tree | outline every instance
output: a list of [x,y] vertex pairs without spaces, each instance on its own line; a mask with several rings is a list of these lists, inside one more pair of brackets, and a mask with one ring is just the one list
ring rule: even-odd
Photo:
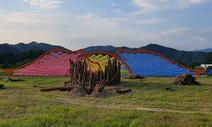
[[194,69],[196,66],[200,66],[200,63],[194,62],[191,63],[187,66]]
[[212,64],[212,52],[211,52],[209,53],[208,53],[205,59],[205,63],[210,64]]

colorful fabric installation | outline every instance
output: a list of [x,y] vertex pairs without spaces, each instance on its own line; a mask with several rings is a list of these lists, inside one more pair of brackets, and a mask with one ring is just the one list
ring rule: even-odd
[[[86,59],[88,66],[88,70],[95,72],[100,69],[105,70],[104,66],[108,64],[108,60],[115,58],[120,61],[122,65],[122,69],[126,70],[130,73],[136,74],[144,76],[176,76],[185,73],[189,73],[194,75],[194,71],[198,75],[200,74],[198,70],[194,70],[187,67],[181,64],[171,60],[160,54],[147,50],[143,49],[135,50],[130,50],[120,49],[114,54],[106,52],[94,52],[87,55],[84,50],[81,49],[73,52],[68,50],[60,49],[54,49],[47,52],[39,57],[35,60],[18,68],[8,69],[0,69],[4,72],[7,72],[8,75],[29,76],[64,76],[69,75],[70,64],[69,60],[76,62],[80,60]],[[210,73],[212,73],[211,71],[210,69]]]
[[211,74],[212,76],[212,69],[211,69],[208,71],[210,76]]
[[120,57],[128,64],[132,71],[132,73],[144,76],[176,76],[188,72],[186,73],[194,74],[194,73],[176,64],[172,63],[166,59],[156,55],[147,53],[131,53],[121,52],[123,53],[119,53],[119,57]]
[[69,60],[70,59],[71,59],[75,62],[78,60],[80,60],[81,53],[66,53],[59,51],[57,52],[52,52],[46,55],[45,55],[37,60],[33,62],[32,63],[25,66],[16,70],[15,71],[13,75],[24,76],[64,76],[69,74],[70,65]]
[[[105,69],[105,67],[108,63],[108,60],[112,58],[113,57],[111,57],[107,55],[104,55],[101,54],[97,55],[93,55],[88,58],[94,62],[98,62],[101,67],[101,68],[104,72]],[[88,63],[90,64],[88,64],[89,70],[94,71],[98,71],[99,68],[97,64]]]

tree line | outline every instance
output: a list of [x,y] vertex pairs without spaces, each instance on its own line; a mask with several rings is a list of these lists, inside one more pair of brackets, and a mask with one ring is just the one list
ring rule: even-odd
[[46,51],[43,50],[31,50],[17,54],[4,53],[0,53],[0,68],[8,69],[9,68],[15,68],[20,66],[26,63],[30,62],[35,59]]
[[[43,50],[31,50],[17,54],[7,53],[0,53],[0,68],[15,68],[20,66],[24,64],[32,61],[44,53],[46,52]],[[208,64],[212,64],[212,52],[209,52],[204,59],[204,63]],[[188,64],[186,64],[180,61],[177,61],[191,68],[195,68],[193,67],[198,66],[201,64],[203,63],[195,62],[188,62]]]

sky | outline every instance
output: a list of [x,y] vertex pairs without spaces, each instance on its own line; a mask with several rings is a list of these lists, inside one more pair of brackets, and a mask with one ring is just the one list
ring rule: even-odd
[[0,0],[0,43],[6,43],[15,44],[21,42],[28,43],[32,41],[43,42],[63,46],[71,50],[75,50],[89,46],[106,45],[135,47],[140,47],[152,43],[174,48],[181,50],[188,50],[190,51],[198,49],[212,48],[212,0]]

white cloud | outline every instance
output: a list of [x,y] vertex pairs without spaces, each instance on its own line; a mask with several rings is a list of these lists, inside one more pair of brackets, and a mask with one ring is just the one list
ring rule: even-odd
[[46,9],[51,8],[55,8],[60,7],[58,6],[62,3],[61,2],[60,0],[22,0],[22,1],[27,3],[36,8]]
[[39,15],[36,14],[26,13],[14,12],[16,13],[9,14],[11,15],[3,16],[0,18],[0,22],[3,23],[12,25],[15,24],[13,25],[18,25],[22,24],[25,25],[36,24],[40,23],[41,24],[48,21],[42,20],[41,19],[39,16]]
[[187,8],[193,5],[202,4],[208,2],[208,0],[132,0],[132,3],[136,6],[140,8],[141,10],[134,13],[135,15],[138,14],[143,14],[149,12],[151,12],[159,10],[174,9],[178,9]]
[[[105,40],[111,41],[118,33],[119,35],[119,30],[116,29],[119,27],[119,20],[111,18],[107,19],[108,18],[102,18],[92,13],[88,13],[81,15],[76,15],[54,14],[28,13],[16,12],[5,16],[0,17],[0,33],[1,42],[18,42],[22,41],[25,42],[29,42],[33,40],[37,41],[50,42],[64,42],[60,45],[66,45],[66,47],[74,49],[74,48],[78,48],[83,46],[83,44],[87,45],[88,42],[100,42],[105,43]],[[72,42],[72,44],[68,45],[68,42]],[[120,36],[116,37],[119,38]]]
[[104,27],[102,26],[110,27],[114,27],[118,25],[119,23],[118,19],[117,21],[116,18],[108,18],[110,19],[105,18],[101,18],[96,15],[95,15],[91,13],[86,13],[88,14],[83,15],[80,17],[81,19],[85,24],[85,25],[94,26],[100,26]]
[[17,12],[4,16],[0,17],[0,33],[1,42],[28,42],[32,41],[49,42],[60,45],[64,46],[73,50],[85,47],[92,45],[106,45],[110,44],[116,46],[122,46],[139,47],[151,43],[156,43],[167,46],[174,47],[181,49],[191,49],[202,48],[206,47],[211,44],[210,40],[212,40],[212,28],[193,29],[185,27],[173,28],[162,30],[159,28],[151,27],[151,24],[156,24],[167,19],[151,18],[144,18],[139,20],[134,17],[105,18],[104,18],[93,13],[88,13],[80,15],[54,14],[28,13]]
[[113,12],[119,13],[123,13],[123,11],[121,9],[115,8],[111,10],[115,11]]
[[206,2],[208,0],[190,0],[191,3],[196,4],[200,4]]
[[112,3],[111,6],[116,6],[116,3]]
[[166,36],[173,35],[186,34],[184,33],[190,30],[188,29],[190,28],[181,27],[183,28],[175,28],[164,31],[161,32],[161,36],[162,35]]
[[136,22],[136,24],[141,24],[148,25],[157,24],[161,22],[162,22],[162,20],[158,18],[152,17],[153,18],[141,19]]

